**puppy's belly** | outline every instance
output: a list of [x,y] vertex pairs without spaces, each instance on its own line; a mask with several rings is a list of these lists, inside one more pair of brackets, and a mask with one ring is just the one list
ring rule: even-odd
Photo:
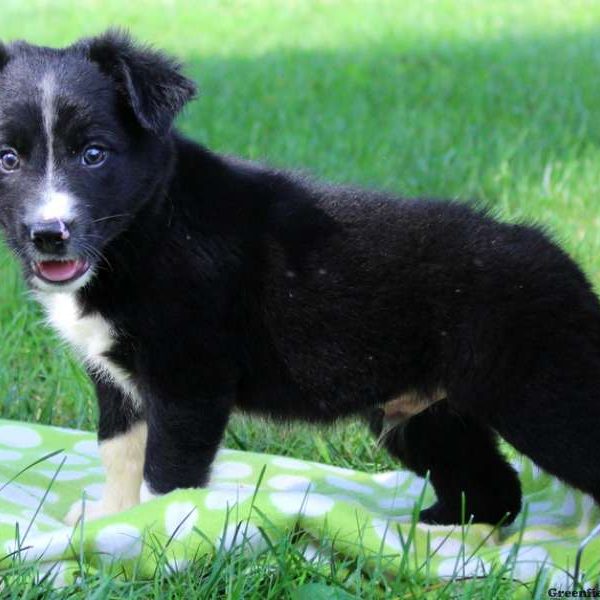
[[432,394],[427,396],[414,392],[408,392],[383,404],[384,418],[385,428],[389,428],[399,424],[422,412],[437,402],[445,398],[446,394],[443,390],[437,390]]

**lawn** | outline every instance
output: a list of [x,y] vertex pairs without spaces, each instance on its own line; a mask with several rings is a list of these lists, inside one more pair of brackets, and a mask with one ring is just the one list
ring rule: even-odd
[[[0,20],[0,40],[23,38],[39,44],[62,45],[111,25],[127,26],[136,37],[172,51],[183,59],[188,73],[200,84],[201,94],[180,119],[180,128],[212,149],[314,173],[317,177],[388,189],[403,195],[480,199],[504,219],[541,222],[577,259],[598,287],[600,280],[600,3],[592,0],[401,0],[232,0],[119,2],[115,0],[90,1],[4,0]],[[0,416],[94,430],[95,403],[90,386],[76,361],[45,326],[40,310],[27,296],[14,260],[0,248]],[[87,597],[287,597],[291,588],[314,580],[367,597],[510,597],[516,588],[495,574],[484,580],[441,584],[407,572],[386,583],[361,574],[360,564],[348,564],[327,573],[316,572],[284,546],[272,549],[276,570],[232,558],[220,564],[201,559],[190,572],[164,581],[119,583],[102,577],[87,581]],[[227,446],[288,455],[371,471],[393,467],[359,424],[345,424],[326,431],[297,426],[284,428],[236,417],[228,430]],[[25,577],[15,596],[35,596]]]

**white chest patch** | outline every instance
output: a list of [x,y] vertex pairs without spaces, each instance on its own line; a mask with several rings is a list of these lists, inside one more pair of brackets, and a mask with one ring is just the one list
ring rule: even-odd
[[85,316],[81,316],[81,309],[73,293],[38,293],[37,297],[46,310],[49,324],[56,330],[61,337],[71,345],[83,359],[88,367],[96,373],[117,385],[136,405],[141,401],[130,374],[120,367],[109,360],[105,355],[114,344],[114,332],[109,322],[97,313]]

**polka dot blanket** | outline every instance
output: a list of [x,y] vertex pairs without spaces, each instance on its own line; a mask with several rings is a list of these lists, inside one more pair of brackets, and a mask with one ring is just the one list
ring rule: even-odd
[[[288,458],[224,449],[219,452],[208,488],[176,491],[116,515],[70,527],[61,522],[71,505],[83,495],[93,501],[101,496],[104,475],[93,434],[73,430],[0,420],[0,569],[9,569],[15,561],[36,562],[41,570],[55,569],[56,581],[72,580],[85,564],[89,569],[118,567],[123,575],[134,569],[137,577],[151,577],[157,567],[156,541],[165,549],[160,558],[172,569],[183,569],[191,558],[240,546],[253,552],[265,547],[268,540],[300,530],[310,539],[312,552],[318,555],[320,543],[350,557],[359,550],[385,556],[391,573],[404,561],[416,565],[427,563],[430,576],[483,576],[495,565],[512,561],[512,577],[531,582],[541,569],[555,584],[571,587],[576,569],[581,583],[597,583],[600,572],[600,537],[596,535],[600,512],[590,498],[571,490],[523,460],[518,463],[527,504],[514,525],[498,529],[482,525],[452,527],[411,525],[415,502],[430,503],[434,496],[425,481],[403,470],[372,474]],[[580,558],[576,566],[578,550],[583,547]]]

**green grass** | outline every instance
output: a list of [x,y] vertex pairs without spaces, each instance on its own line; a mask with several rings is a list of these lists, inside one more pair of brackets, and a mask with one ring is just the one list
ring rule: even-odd
[[[495,208],[501,218],[542,222],[579,261],[597,286],[600,280],[600,3],[592,0],[455,0],[189,1],[129,3],[113,0],[78,2],[4,0],[0,13],[0,39],[24,38],[41,44],[62,45],[111,25],[127,25],[136,36],[179,54],[202,89],[201,99],[189,107],[180,123],[183,130],[216,150],[310,171],[320,177],[382,187],[407,195],[478,198]],[[290,547],[280,547],[261,563],[237,557],[200,560],[190,574],[147,582],[118,583],[101,576],[90,579],[85,595],[100,597],[281,597],[286,589],[311,581],[342,587],[361,596],[510,597],[515,587],[503,582],[498,572],[485,580],[450,584],[426,583],[408,571],[385,585],[382,578],[361,576],[360,561],[321,573],[299,560]],[[94,429],[95,409],[91,388],[77,363],[42,324],[41,312],[27,296],[14,261],[0,248],[0,414],[5,417]],[[227,445],[318,460],[370,471],[393,466],[359,425],[339,426],[332,432],[296,426],[285,429],[236,417],[227,435]],[[14,597],[37,593],[40,588],[27,589],[27,574],[14,590]]]

